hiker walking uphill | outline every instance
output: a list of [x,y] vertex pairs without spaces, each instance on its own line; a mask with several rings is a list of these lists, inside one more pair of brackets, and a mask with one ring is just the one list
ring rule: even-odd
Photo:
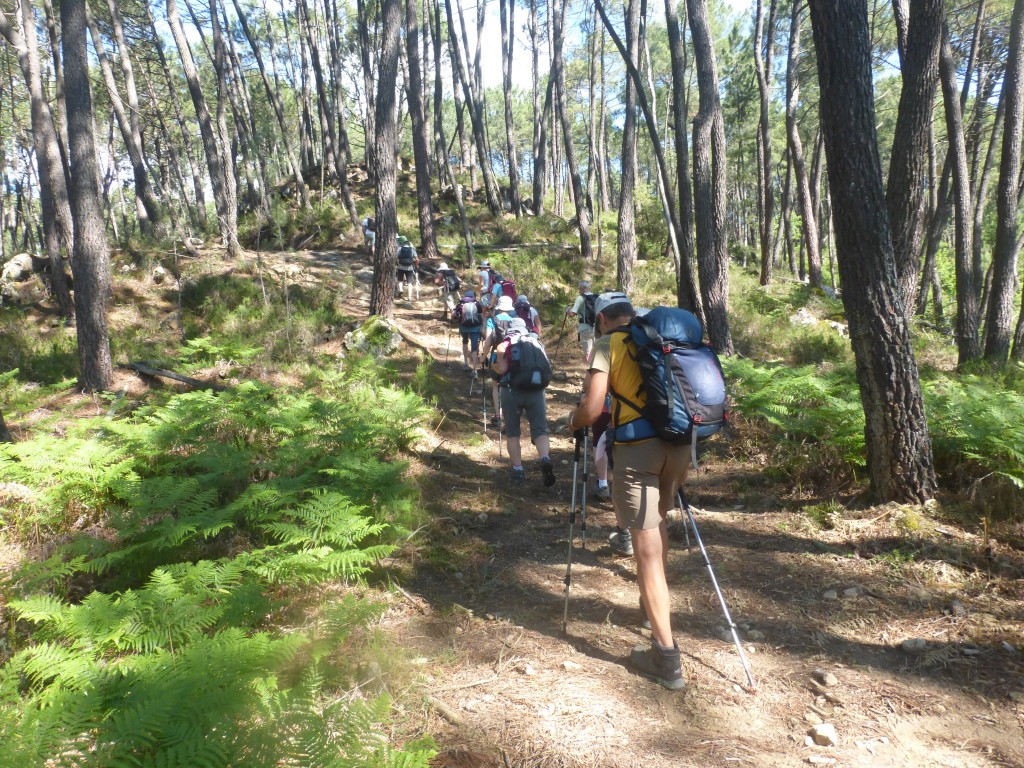
[[419,283],[417,273],[419,265],[419,259],[415,249],[406,237],[399,235],[397,239],[398,248],[397,255],[397,273],[396,292],[399,296],[403,291],[407,293],[407,300],[411,302],[414,297],[418,298]]
[[368,216],[362,220],[361,224],[363,236],[363,246],[372,254],[375,248],[376,234],[376,221],[374,217]]
[[492,368],[499,381],[502,409],[505,415],[504,423],[511,466],[510,480],[513,485],[520,486],[525,482],[525,469],[522,462],[521,433],[521,416],[525,414],[528,421],[531,439],[539,455],[544,486],[551,487],[556,480],[550,455],[546,412],[545,389],[551,381],[551,368],[543,347],[537,339],[530,335],[522,319],[517,317],[510,322],[506,336],[497,346],[495,359]]
[[455,271],[451,269],[447,263],[443,261],[439,263],[435,282],[440,285],[443,305],[442,316],[446,319],[451,317],[460,299],[461,281]]
[[641,604],[652,627],[651,647],[634,647],[631,657],[632,666],[670,690],[684,688],[679,649],[672,636],[666,569],[668,548],[666,516],[686,478],[690,465],[690,445],[668,443],[658,438],[653,425],[641,410],[646,402],[641,371],[628,325],[634,316],[634,308],[624,293],[601,293],[595,304],[597,340],[585,380],[582,402],[569,414],[569,430],[575,431],[595,423],[603,410],[608,393],[613,398],[610,440],[612,444],[612,498],[618,526],[610,538],[611,547],[620,554],[635,556]]
[[597,296],[590,292],[590,281],[583,280],[578,283],[579,294],[571,308],[566,309],[566,317],[576,317],[578,322],[578,340],[586,361],[589,362],[595,339],[595,307]]
[[541,318],[537,309],[529,302],[528,297],[524,294],[520,294],[515,300],[514,305],[514,309],[516,316],[520,317],[525,323],[529,332],[538,336],[541,334],[542,328]]
[[479,263],[478,281],[479,280],[478,290],[481,302],[485,309],[490,310],[493,305],[495,298],[491,291],[492,287],[490,261],[484,260]]
[[461,337],[464,362],[464,370],[471,370],[474,380],[478,377],[477,371],[480,366],[479,356],[481,331],[483,324],[483,309],[477,300],[474,291],[468,290],[454,310],[452,316],[454,321],[458,324]]
[[[482,358],[488,365],[493,364],[496,356],[496,348],[504,340],[510,325],[514,317],[514,306],[512,300],[507,297],[502,297],[495,305],[493,314],[486,319],[482,352]],[[494,409],[492,425],[501,428],[501,406],[498,384],[496,380],[492,384],[492,398]]]

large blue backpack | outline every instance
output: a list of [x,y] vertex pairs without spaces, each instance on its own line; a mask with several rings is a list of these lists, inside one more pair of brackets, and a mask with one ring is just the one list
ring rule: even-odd
[[[728,416],[726,384],[721,365],[715,352],[702,341],[703,331],[700,321],[691,313],[682,309],[659,307],[634,320],[620,332],[629,333],[642,380],[641,388],[631,396],[616,392],[614,396],[642,414],[658,438],[672,444],[692,444],[691,463],[696,466],[696,443],[720,432]],[[647,396],[643,407],[636,403],[641,393]]]

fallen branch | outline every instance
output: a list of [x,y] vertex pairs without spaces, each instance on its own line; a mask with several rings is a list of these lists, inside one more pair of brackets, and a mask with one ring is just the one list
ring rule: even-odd
[[466,728],[466,721],[450,707],[432,695],[428,694],[424,697],[428,704],[434,708],[442,717],[458,728]]
[[216,391],[227,391],[227,387],[217,383],[204,381],[183,375],[168,370],[153,367],[144,362],[133,362],[119,366],[125,369],[132,370],[144,376],[165,378],[174,380],[186,384],[195,389],[212,389]]

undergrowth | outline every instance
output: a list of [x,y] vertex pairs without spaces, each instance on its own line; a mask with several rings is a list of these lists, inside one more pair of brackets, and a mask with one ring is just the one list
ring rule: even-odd
[[8,536],[35,543],[65,538],[46,560],[25,566],[3,582],[3,597],[17,623],[5,642],[6,662],[0,671],[0,764],[7,766],[227,766],[330,765],[425,766],[433,752],[427,742],[394,748],[384,732],[391,711],[386,697],[361,694],[354,670],[328,668],[327,656],[381,610],[351,597],[330,606],[312,631],[282,633],[268,618],[318,583],[361,580],[420,522],[412,491],[402,480],[404,466],[391,458],[412,442],[428,411],[419,396],[379,384],[367,371],[368,361],[344,374],[319,371],[316,395],[247,384],[225,393],[192,392],[139,408],[126,418],[95,417],[74,422],[62,436],[40,434],[0,449],[2,524]]

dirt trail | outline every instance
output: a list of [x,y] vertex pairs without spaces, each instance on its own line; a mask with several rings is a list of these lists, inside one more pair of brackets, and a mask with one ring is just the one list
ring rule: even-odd
[[[747,693],[735,648],[718,637],[725,622],[699,552],[676,540],[669,563],[673,628],[684,655],[686,693],[671,693],[632,673],[625,662],[633,645],[649,641],[639,628],[634,562],[612,556],[605,542],[615,520],[609,504],[588,503],[586,549],[576,537],[568,632],[561,634],[571,480],[572,442],[562,433],[551,442],[559,479],[554,489],[543,489],[533,450],[524,446],[529,481],[523,490],[510,490],[493,429],[484,435],[479,384],[471,400],[456,335],[444,363],[449,334],[436,299],[396,307],[395,320],[433,357],[431,385],[439,408],[437,435],[422,446],[414,471],[436,523],[405,559],[405,595],[385,617],[385,630],[422,670],[423,709],[408,712],[415,728],[434,735],[444,750],[437,766],[796,766],[1024,766],[1024,619],[1021,578],[992,578],[941,549],[927,561],[896,566],[884,557],[896,535],[887,512],[843,521],[831,532],[818,531],[802,516],[781,509],[759,467],[741,464],[720,441],[688,485],[712,563],[742,634],[758,690]],[[557,325],[547,328],[545,341],[568,380],[549,389],[549,424],[554,425],[578,397],[582,357],[570,336],[556,348]],[[290,255],[330,279],[367,267],[361,255],[323,252]],[[838,746],[808,746],[805,739],[814,722],[835,725]],[[921,653],[907,653],[899,644],[910,637],[929,641]],[[836,676],[827,690],[811,682],[816,669]],[[964,602],[964,613],[947,609],[954,597]]]

